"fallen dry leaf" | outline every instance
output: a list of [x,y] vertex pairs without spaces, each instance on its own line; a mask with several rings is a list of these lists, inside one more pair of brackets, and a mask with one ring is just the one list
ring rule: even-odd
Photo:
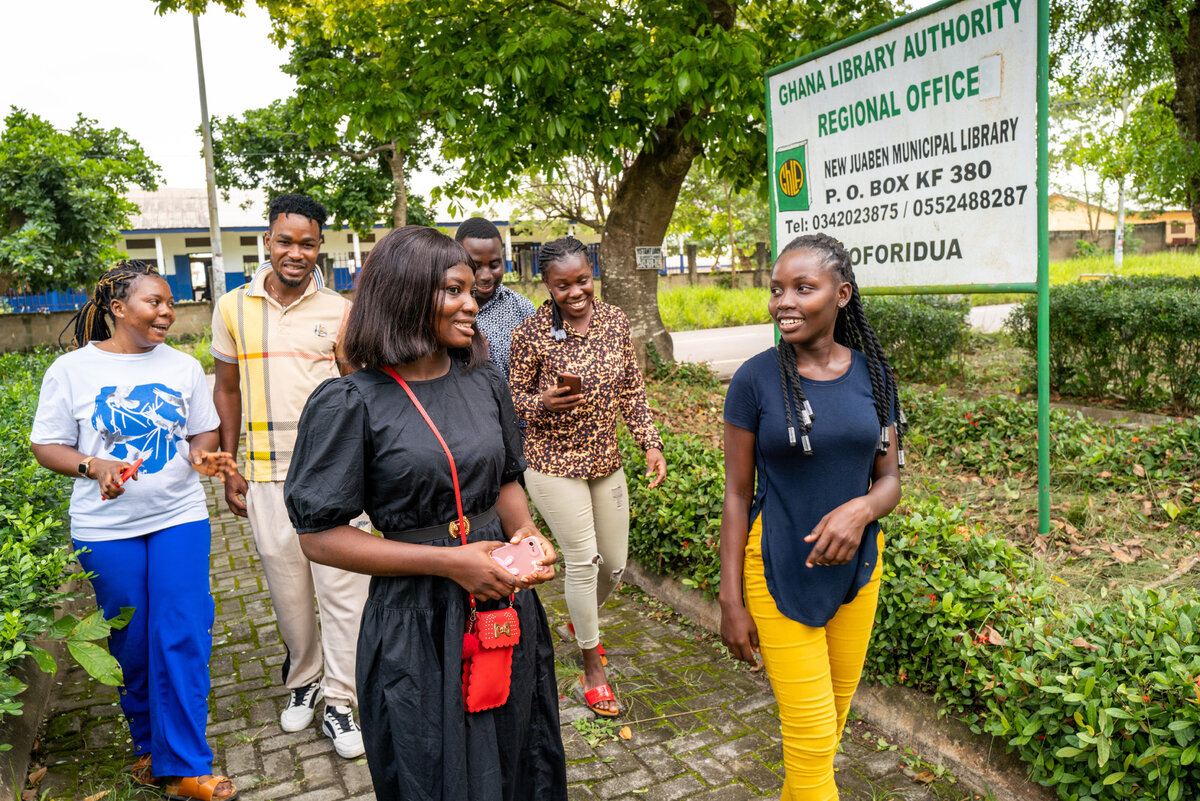
[[1007,644],[1006,639],[989,624],[985,624],[983,628],[980,630],[980,634],[987,639],[990,644],[998,646],[1002,646]]
[[1099,650],[1099,646],[1090,643],[1082,637],[1078,637],[1070,641],[1070,644],[1077,647],[1085,648],[1092,651]]
[[28,776],[28,781],[30,784],[35,786],[39,784],[47,773],[47,767],[43,766],[32,773]]
[[21,792],[20,797],[21,801],[35,801],[38,791],[34,788],[26,788]]
[[934,773],[930,771],[923,771],[913,777],[913,782],[923,784],[929,784],[936,778]]
[[1135,463],[1133,466],[1133,471],[1137,476],[1141,477],[1145,477],[1146,473],[1145,468],[1139,463]]
[[619,737],[624,740],[630,740],[632,736],[631,728],[627,725],[621,728],[618,732]]
[[108,795],[110,791],[105,790],[85,798],[84,801],[98,801]]

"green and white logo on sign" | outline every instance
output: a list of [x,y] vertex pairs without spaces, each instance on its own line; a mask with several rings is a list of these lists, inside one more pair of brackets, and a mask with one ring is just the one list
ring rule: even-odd
[[807,211],[809,207],[809,196],[807,175],[806,150],[807,140],[787,146],[776,151],[775,168],[777,205],[778,211]]

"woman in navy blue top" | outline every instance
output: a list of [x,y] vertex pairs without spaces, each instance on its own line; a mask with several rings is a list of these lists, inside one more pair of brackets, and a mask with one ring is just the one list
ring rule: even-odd
[[727,392],[724,419],[726,482],[720,546],[722,637],[735,656],[753,665],[760,652],[779,704],[785,757],[784,801],[837,799],[833,759],[865,658],[879,590],[881,538],[878,521],[899,502],[903,420],[896,421],[899,407],[895,382],[875,332],[867,322],[847,250],[834,238],[818,233],[794,239],[778,257],[771,276],[769,309],[782,337],[777,347],[751,358],[736,373]]

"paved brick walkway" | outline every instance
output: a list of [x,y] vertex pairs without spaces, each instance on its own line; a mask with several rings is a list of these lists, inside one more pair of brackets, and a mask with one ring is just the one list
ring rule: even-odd
[[[625,715],[618,725],[596,720],[571,692],[582,663],[564,631],[567,618],[559,580],[542,589],[542,597],[560,641],[557,658],[562,697],[562,732],[568,758],[572,801],[620,799],[722,801],[778,796],[782,773],[778,719],[766,678],[726,657],[718,642],[635,589],[626,589],[604,607],[602,621],[612,680]],[[316,723],[304,733],[283,734],[277,721],[287,693],[280,683],[281,645],[248,524],[216,506],[217,493],[210,491],[214,514],[212,573],[217,609],[213,651],[210,741],[216,754],[216,769],[234,778],[247,801],[326,801],[374,798],[365,760],[340,760]],[[48,767],[38,799],[83,799],[109,789],[108,801],[156,796],[130,789],[120,772],[131,760],[128,736],[113,689],[99,685],[77,669],[67,672],[36,756]],[[858,723],[851,723],[837,761],[843,799],[960,799],[973,797],[941,779],[928,785],[913,780],[928,769]],[[619,738],[622,725],[629,725],[629,740]]]

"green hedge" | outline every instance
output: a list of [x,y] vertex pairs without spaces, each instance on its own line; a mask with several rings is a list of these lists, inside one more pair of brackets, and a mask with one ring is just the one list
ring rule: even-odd
[[[1158,408],[1168,404],[1178,412],[1200,412],[1200,281],[1200,276],[1187,278],[1168,276],[1141,276],[1050,287],[1050,384],[1053,389],[1066,395],[1117,399],[1132,408]],[[1006,323],[1019,344],[1036,359],[1037,348],[1036,299],[1029,299],[1014,309]]]
[[[1063,801],[1105,801],[1134,798],[1179,800],[1200,785],[1200,650],[1194,630],[1200,623],[1200,601],[1138,590],[1061,610],[1030,563],[1013,545],[971,523],[961,509],[928,502],[903,504],[885,522],[884,584],[865,675],[883,683],[900,683],[936,695],[942,711],[962,715],[975,730],[1003,738],[1028,765],[1033,779],[1056,789]],[[671,474],[663,488],[649,491],[641,478],[631,480],[631,554],[640,562],[714,597],[719,589],[719,525],[724,486],[721,451],[666,431],[663,440]],[[1177,519],[1198,518],[1194,466],[1200,458],[1200,418],[1133,433],[1086,420],[1076,414],[1052,413],[1055,480],[1118,488],[1152,481],[1175,492]],[[1031,474],[1036,467],[1034,406],[1004,396],[973,401],[907,391],[903,397],[913,429],[908,442],[927,464],[992,475]],[[624,435],[621,446],[626,465],[642,465],[640,450]],[[1157,515],[1171,518],[1171,499],[1158,499]]]
[[919,381],[939,380],[961,370],[960,356],[967,339],[970,302],[965,298],[925,295],[907,297],[871,296],[864,298],[865,311],[882,344],[889,361],[901,379]]
[[[81,620],[57,611],[72,596],[59,590],[75,568],[76,558],[69,548],[66,521],[71,481],[39,467],[31,454],[28,436],[37,403],[42,374],[56,354],[38,353],[30,355],[0,354],[0,417],[6,424],[0,431],[0,496],[0,611],[0,717],[20,714],[22,704],[17,698],[26,686],[15,677],[14,668],[27,658],[34,658],[45,671],[52,671],[56,664],[47,652],[31,644],[35,639],[46,636],[65,640],[70,654],[95,677],[108,684],[119,684],[121,676],[115,661],[95,641],[108,636],[110,626],[97,611]],[[112,626],[124,625],[119,619]]]
[[867,675],[885,683],[902,683],[933,693],[947,709],[962,714],[974,730],[1003,738],[1029,766],[1033,780],[1055,789],[1064,801],[1190,798],[1200,784],[1200,648],[1194,633],[1200,605],[1196,598],[1130,589],[1120,595],[1060,610],[1012,545],[966,524],[961,509],[946,509],[930,500],[901,510],[889,520],[880,609],[867,663]]

